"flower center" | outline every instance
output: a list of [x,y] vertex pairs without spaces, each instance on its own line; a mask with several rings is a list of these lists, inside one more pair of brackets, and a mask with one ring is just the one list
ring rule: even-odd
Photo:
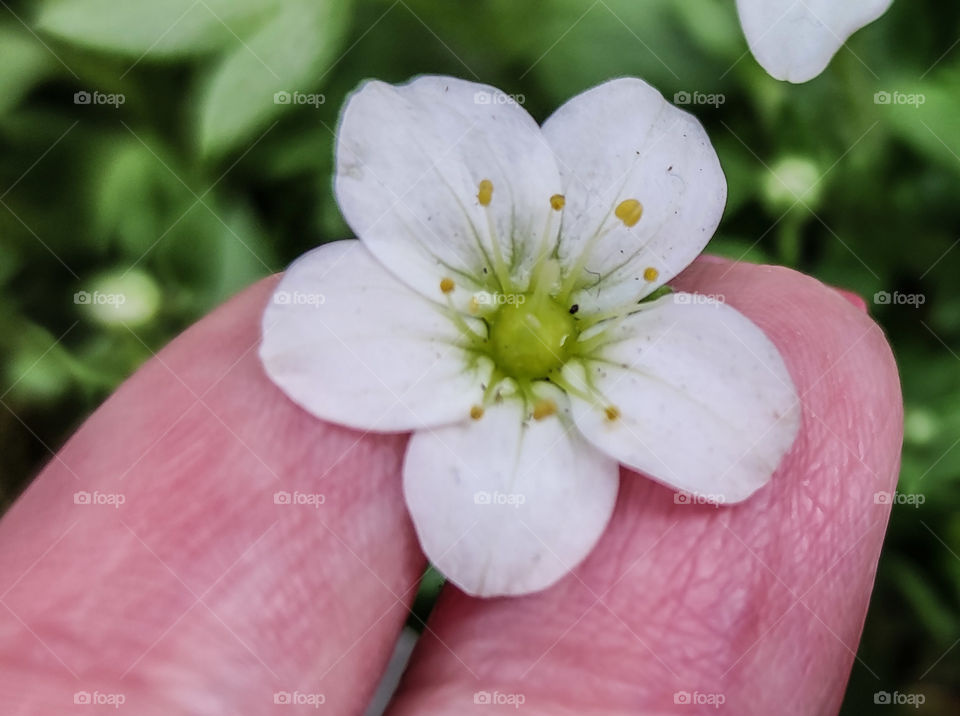
[[502,306],[489,320],[490,328],[489,338],[492,355],[499,369],[507,376],[527,379],[546,378],[549,373],[564,364],[577,337],[576,323],[568,309],[547,296],[523,294],[515,301]]

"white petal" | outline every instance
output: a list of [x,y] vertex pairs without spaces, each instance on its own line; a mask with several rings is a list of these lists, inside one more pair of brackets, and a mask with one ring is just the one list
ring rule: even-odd
[[[589,252],[584,280],[589,286],[576,297],[583,314],[633,301],[651,292],[685,268],[703,249],[719,223],[726,200],[726,182],[716,154],[701,124],[691,115],[667,103],[658,91],[639,79],[626,78],[609,81],[568,101],[544,124],[543,131],[557,155],[566,199],[560,242],[560,259],[568,267],[576,261],[598,230],[611,228]],[[623,200],[635,199],[643,205],[643,216],[630,228],[614,216],[615,209]],[[651,281],[644,278],[646,268],[656,269],[658,276]]]
[[[553,242],[560,222],[550,206],[550,197],[561,190],[555,160],[535,121],[517,104],[492,87],[448,77],[426,76],[398,87],[375,81],[367,82],[349,100],[340,119],[336,155],[336,194],[345,218],[360,239],[395,274],[428,297],[437,297],[440,279],[447,276],[464,288],[450,297],[463,307],[471,290],[495,289],[493,232],[504,261],[521,281],[525,281],[550,221],[549,244]],[[493,182],[492,202],[486,210],[476,198],[481,180]]]
[[[612,341],[599,350],[585,371],[588,381],[605,398],[598,404],[579,398],[571,398],[574,418],[581,431],[594,445],[625,464],[669,486],[727,503],[741,501],[766,484],[793,443],[800,424],[800,407],[793,384],[780,353],[761,330],[740,313],[723,303],[700,303],[705,298],[678,293],[656,300],[611,331]],[[584,371],[569,365],[564,376],[576,386],[584,386]],[[603,410],[610,404],[619,409],[620,417],[610,421]]]
[[893,0],[736,0],[741,22],[750,48],[760,65],[774,78],[799,83],[813,79],[823,71],[833,56],[854,32],[878,18],[889,8]]
[[509,398],[488,408],[482,419],[413,434],[404,464],[404,492],[423,550],[440,571],[464,591],[477,596],[517,595],[542,590],[559,580],[591,551],[612,515],[619,483],[619,465],[582,440],[566,412],[538,421],[525,418],[520,399]]
[[440,305],[430,302],[389,274],[359,241],[341,241],[322,246],[302,256],[288,268],[264,314],[260,356],[267,374],[292,400],[317,417],[364,430],[401,431],[466,419],[473,404],[480,402],[490,371],[488,362],[471,363],[469,355],[457,345],[462,335]]

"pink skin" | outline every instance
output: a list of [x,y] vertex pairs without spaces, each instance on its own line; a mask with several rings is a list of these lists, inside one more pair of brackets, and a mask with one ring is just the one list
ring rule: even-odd
[[[261,310],[277,280],[262,281],[188,330],[126,382],[77,432],[0,523],[0,700],[8,714],[70,714],[76,691],[124,694],[123,712],[139,714],[318,713],[314,708],[272,704],[274,691],[324,693],[326,713],[361,713],[389,656],[425,564],[400,495],[400,468],[406,437],[366,435],[318,421],[289,402],[264,376],[256,356]],[[524,695],[523,714],[717,713],[712,706],[674,706],[675,691],[722,694],[727,714],[830,714],[838,710],[861,631],[889,511],[873,494],[894,489],[899,462],[902,408],[896,365],[882,333],[856,302],[798,272],[708,259],[699,261],[674,283],[685,289],[720,295],[763,327],[782,351],[804,402],[804,421],[798,441],[769,485],[742,505],[723,507],[676,505],[671,491],[626,470],[613,522],[590,557],[554,588],[525,598],[478,600],[447,587],[395,699],[393,714],[517,712],[512,705],[474,707],[476,690]],[[276,490],[325,495],[320,508],[273,504]],[[122,506],[73,504],[77,490],[124,495]],[[76,713],[116,713],[114,706],[87,706]]]

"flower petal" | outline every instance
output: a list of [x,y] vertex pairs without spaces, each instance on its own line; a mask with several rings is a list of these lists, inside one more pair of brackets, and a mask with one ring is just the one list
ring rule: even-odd
[[588,554],[601,535],[613,511],[619,484],[619,465],[584,441],[570,422],[567,410],[541,420],[524,419],[524,405],[514,396],[488,408],[482,419],[413,434],[404,463],[404,493],[423,549],[432,562],[458,587],[475,596],[517,595],[542,590],[559,580]]
[[727,503],[739,502],[767,483],[794,441],[800,425],[800,407],[793,383],[778,350],[757,326],[727,304],[696,295],[677,292],[652,302],[611,330],[610,339],[581,370],[568,364],[564,377],[577,388],[589,385],[604,398],[599,401],[571,397],[574,420],[589,441],[621,462],[669,486]]
[[881,16],[891,6],[892,0],[736,0],[743,30],[751,50],[760,65],[776,79],[799,83],[805,82],[819,75],[825,68],[833,56],[853,33]]
[[[557,154],[566,200],[559,249],[561,262],[569,269],[587,251],[577,302],[584,315],[637,300],[659,287],[692,262],[712,236],[720,220],[726,200],[726,182],[716,154],[701,124],[691,115],[667,103],[658,91],[639,79],[625,78],[607,82],[568,101],[543,125],[543,133]],[[636,205],[626,204],[625,221],[617,217],[618,206],[633,199],[643,207],[638,220],[628,212]]]
[[[376,81],[366,82],[349,100],[340,119],[336,155],[336,194],[345,218],[360,239],[396,275],[429,298],[439,298],[439,281],[450,277],[460,289],[450,296],[457,306],[465,306],[471,291],[505,289],[496,283],[498,250],[504,267],[524,285],[544,237],[551,246],[560,223],[549,201],[561,188],[554,157],[534,120],[513,99],[491,87],[449,77],[425,76],[397,87]],[[489,206],[483,207],[478,199],[480,184],[486,179],[493,185]]]
[[490,374],[489,361],[475,362],[461,346],[463,335],[441,305],[427,300],[389,274],[358,240],[329,243],[304,255],[288,268],[264,314],[260,356],[267,374],[292,400],[317,417],[356,428],[379,431],[402,431],[466,419],[473,404],[480,402]]

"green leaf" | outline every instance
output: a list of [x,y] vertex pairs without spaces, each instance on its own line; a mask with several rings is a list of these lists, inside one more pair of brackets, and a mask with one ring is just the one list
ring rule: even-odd
[[736,58],[743,53],[743,41],[733,3],[718,3],[711,0],[687,0],[686,2],[674,3],[670,7],[682,21],[685,29],[694,40],[693,44],[698,47],[706,48],[718,56]]
[[877,115],[888,124],[896,134],[929,159],[953,170],[960,170],[960,71],[951,67],[922,83],[909,80],[891,83],[890,89],[879,90],[874,97]]
[[[214,70],[206,84],[201,101],[199,130],[201,150],[208,155],[219,155],[252,135],[283,110],[295,107],[303,111],[314,111],[315,105],[296,102],[295,93],[313,97],[318,104],[324,101],[323,95],[312,94],[312,89],[340,46],[349,15],[346,0],[292,0],[255,33],[235,47]],[[276,93],[285,93],[286,102]]]
[[51,54],[37,41],[18,28],[2,25],[0,29],[0,47],[3,47],[3,61],[0,65],[0,115],[17,104],[30,87],[52,68],[54,60]]
[[53,0],[44,6],[36,23],[38,29],[71,43],[139,58],[143,55],[164,56],[188,55],[215,49],[247,31],[255,19],[277,4],[277,0],[121,0]]
[[173,176],[164,164],[172,159],[162,160],[162,149],[158,150],[161,158],[137,139],[129,137],[117,141],[115,145],[103,151],[103,160],[92,177],[96,192],[93,233],[103,245],[117,243],[127,255],[136,260],[152,247],[172,227],[196,198]]
[[911,607],[911,612],[916,615],[918,622],[925,627],[930,636],[941,639],[947,639],[946,635],[955,634],[958,622],[949,605],[937,591],[934,585],[915,567],[904,559],[892,559],[888,572]]

